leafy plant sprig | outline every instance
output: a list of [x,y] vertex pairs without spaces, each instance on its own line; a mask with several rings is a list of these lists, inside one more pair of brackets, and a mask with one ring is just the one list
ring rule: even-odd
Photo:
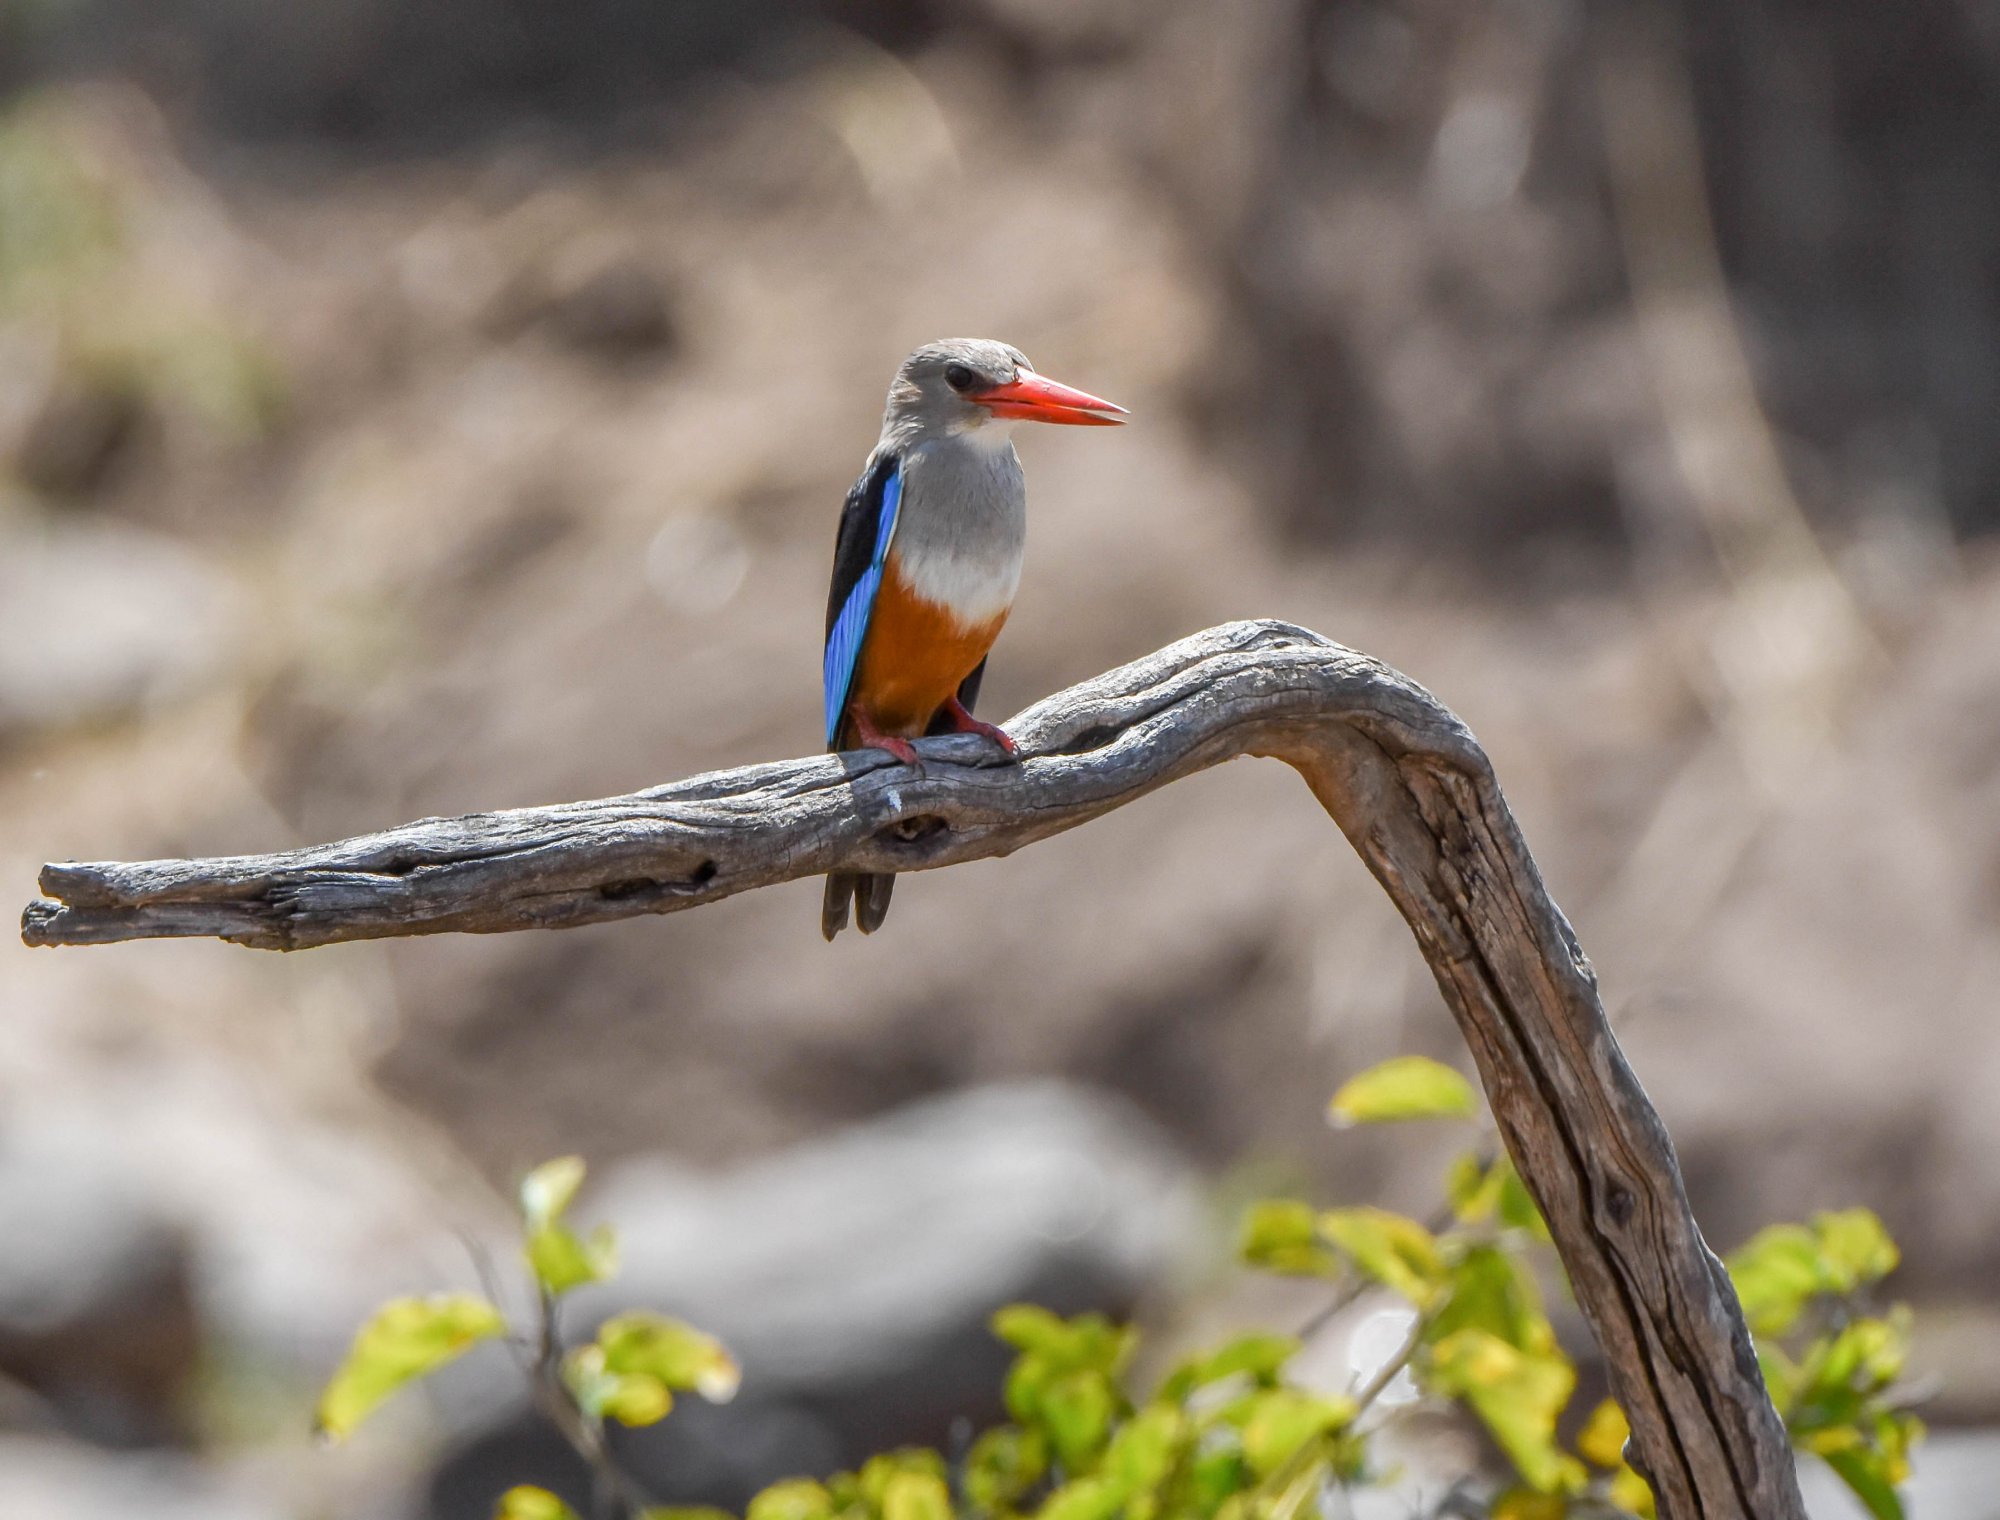
[[[533,1324],[513,1334],[489,1283],[489,1296],[457,1293],[394,1300],[362,1326],[347,1357],[322,1394],[315,1425],[329,1440],[347,1436],[397,1388],[446,1365],[485,1340],[502,1340],[514,1351],[543,1411],[588,1465],[596,1492],[593,1509],[610,1520],[633,1514],[652,1520],[683,1513],[651,1504],[643,1490],[613,1459],[605,1438],[606,1421],[645,1427],[666,1417],[679,1393],[692,1392],[715,1403],[735,1396],[741,1371],[718,1340],[678,1320],[640,1309],[607,1318],[590,1341],[565,1351],[561,1333],[561,1300],[575,1289],[611,1278],[617,1270],[616,1237],[608,1225],[579,1236],[565,1218],[586,1174],[582,1160],[565,1156],[529,1172],[519,1189],[524,1257],[536,1292]],[[499,1513],[508,1520],[558,1520],[573,1513],[554,1495],[524,1486],[503,1496]]]
[[[1513,1475],[1493,1493],[1462,1482],[1434,1514],[1509,1520],[1600,1520],[1654,1514],[1652,1492],[1625,1456],[1629,1427],[1614,1401],[1573,1410],[1577,1373],[1543,1305],[1540,1269],[1556,1266],[1545,1223],[1510,1161],[1489,1147],[1460,1154],[1444,1177],[1445,1207],[1425,1223],[1375,1206],[1320,1209],[1295,1198],[1254,1203],[1242,1219],[1238,1254],[1252,1268],[1334,1284],[1332,1301],[1301,1333],[1369,1295],[1402,1304],[1410,1320],[1401,1344],[1356,1387],[1340,1391],[1305,1386],[1289,1375],[1303,1335],[1256,1331],[1181,1360],[1144,1395],[1129,1378],[1138,1332],[1093,1313],[1065,1319],[1029,1304],[996,1314],[992,1330],[1017,1353],[1002,1390],[1009,1421],[980,1435],[957,1462],[915,1447],[873,1457],[854,1472],[786,1479],[754,1497],[744,1520],[1297,1520],[1321,1514],[1328,1493],[1387,1482],[1372,1450],[1376,1436],[1410,1407],[1457,1408],[1484,1428]],[[536,1283],[538,1311],[531,1335],[514,1336],[492,1299],[460,1294],[393,1302],[368,1322],[321,1402],[321,1429],[345,1435],[390,1392],[489,1338],[514,1346],[546,1412],[592,1469],[599,1520],[734,1520],[725,1511],[656,1506],[609,1456],[605,1422],[645,1425],[667,1416],[678,1393],[725,1400],[737,1390],[738,1367],[712,1336],[643,1310],[609,1318],[588,1343],[563,1351],[558,1317],[562,1295],[614,1273],[616,1244],[608,1228],[580,1236],[565,1221],[584,1169],[570,1157],[531,1172],[521,1190],[525,1258]],[[1905,1406],[1909,1311],[1875,1306],[1876,1287],[1897,1264],[1896,1247],[1871,1212],[1855,1209],[1765,1230],[1728,1258],[1774,1399],[1797,1446],[1823,1458],[1879,1520],[1904,1520],[1898,1489],[1923,1426]],[[1335,1093],[1329,1111],[1339,1125],[1476,1117],[1480,1103],[1464,1076],[1426,1057],[1400,1057],[1355,1076]],[[556,1494],[524,1485],[501,1496],[495,1520],[579,1520]],[[1407,1375],[1416,1402],[1384,1398]]]

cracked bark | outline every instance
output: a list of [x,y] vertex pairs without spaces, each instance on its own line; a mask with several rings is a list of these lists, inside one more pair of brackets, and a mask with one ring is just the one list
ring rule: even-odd
[[1299,628],[1267,620],[1213,628],[1036,704],[1007,725],[1022,749],[1020,766],[998,764],[988,743],[971,735],[922,741],[923,775],[867,751],[723,771],[613,799],[428,820],[338,843],[254,857],[46,866],[22,927],[29,945],[76,945],[155,937],[208,936],[285,951],[366,937],[564,927],[691,908],[746,890],[834,870],[917,871],[1003,854],[1080,824],[1187,774],[1241,755],[1273,756],[1297,768],[1404,915],[1469,1046],[1506,1145],[1543,1213],[1633,1430],[1631,1453],[1671,1520],[1804,1520],[1790,1448],[1764,1387],[1735,1294],[1691,1216],[1671,1141],[1608,1028],[1590,965],[1543,884],[1480,746],[1461,722],[1419,686],[1380,663]]

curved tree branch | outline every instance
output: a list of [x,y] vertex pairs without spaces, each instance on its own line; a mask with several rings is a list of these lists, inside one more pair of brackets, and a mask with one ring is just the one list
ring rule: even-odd
[[561,927],[697,906],[753,888],[836,869],[909,872],[1002,854],[1084,822],[1189,773],[1244,754],[1278,757],[1299,770],[1406,918],[1471,1049],[1507,1147],[1546,1218],[1633,1429],[1632,1454],[1671,1520],[1804,1520],[1791,1453],[1762,1381],[1735,1294],[1691,1217],[1671,1142],[1608,1029],[1590,966],[1545,888],[1481,749],[1463,723],[1417,685],[1378,662],[1282,622],[1244,622],[1212,629],[1038,703],[1009,724],[1024,763],[999,765],[985,741],[966,736],[922,742],[923,775],[868,751],[719,772],[620,798],[427,821],[339,843],[260,857],[46,867],[22,928],[30,945],[85,944],[147,937],[208,935],[275,950],[390,935]]

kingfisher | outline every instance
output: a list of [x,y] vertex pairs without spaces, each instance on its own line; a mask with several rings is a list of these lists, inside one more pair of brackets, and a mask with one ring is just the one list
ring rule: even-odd
[[[992,740],[1010,758],[1017,747],[1004,731],[971,715],[988,654],[1009,615],[1022,571],[1026,526],[1026,481],[1010,435],[1018,421],[1111,426],[1125,420],[1125,409],[1039,375],[1019,349],[988,339],[951,339],[921,346],[902,363],[889,389],[880,438],[844,503],[836,540],[823,661],[825,736],[829,752],[859,747],[883,750],[907,766],[920,764],[910,740],[930,733],[973,732]],[[848,924],[850,901],[861,933],[872,933],[886,918],[894,875],[842,872],[827,876],[821,928],[829,942]]]

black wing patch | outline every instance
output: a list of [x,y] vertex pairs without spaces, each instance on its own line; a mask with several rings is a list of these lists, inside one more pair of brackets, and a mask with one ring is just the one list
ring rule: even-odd
[[[838,528],[826,620],[827,644],[824,666],[827,741],[829,749],[837,749],[838,734],[865,626],[866,608],[849,610],[857,589],[879,565],[883,543],[883,514],[890,490],[901,464],[898,454],[884,452],[847,492]],[[846,611],[851,625],[840,649],[835,649],[835,632]]]

